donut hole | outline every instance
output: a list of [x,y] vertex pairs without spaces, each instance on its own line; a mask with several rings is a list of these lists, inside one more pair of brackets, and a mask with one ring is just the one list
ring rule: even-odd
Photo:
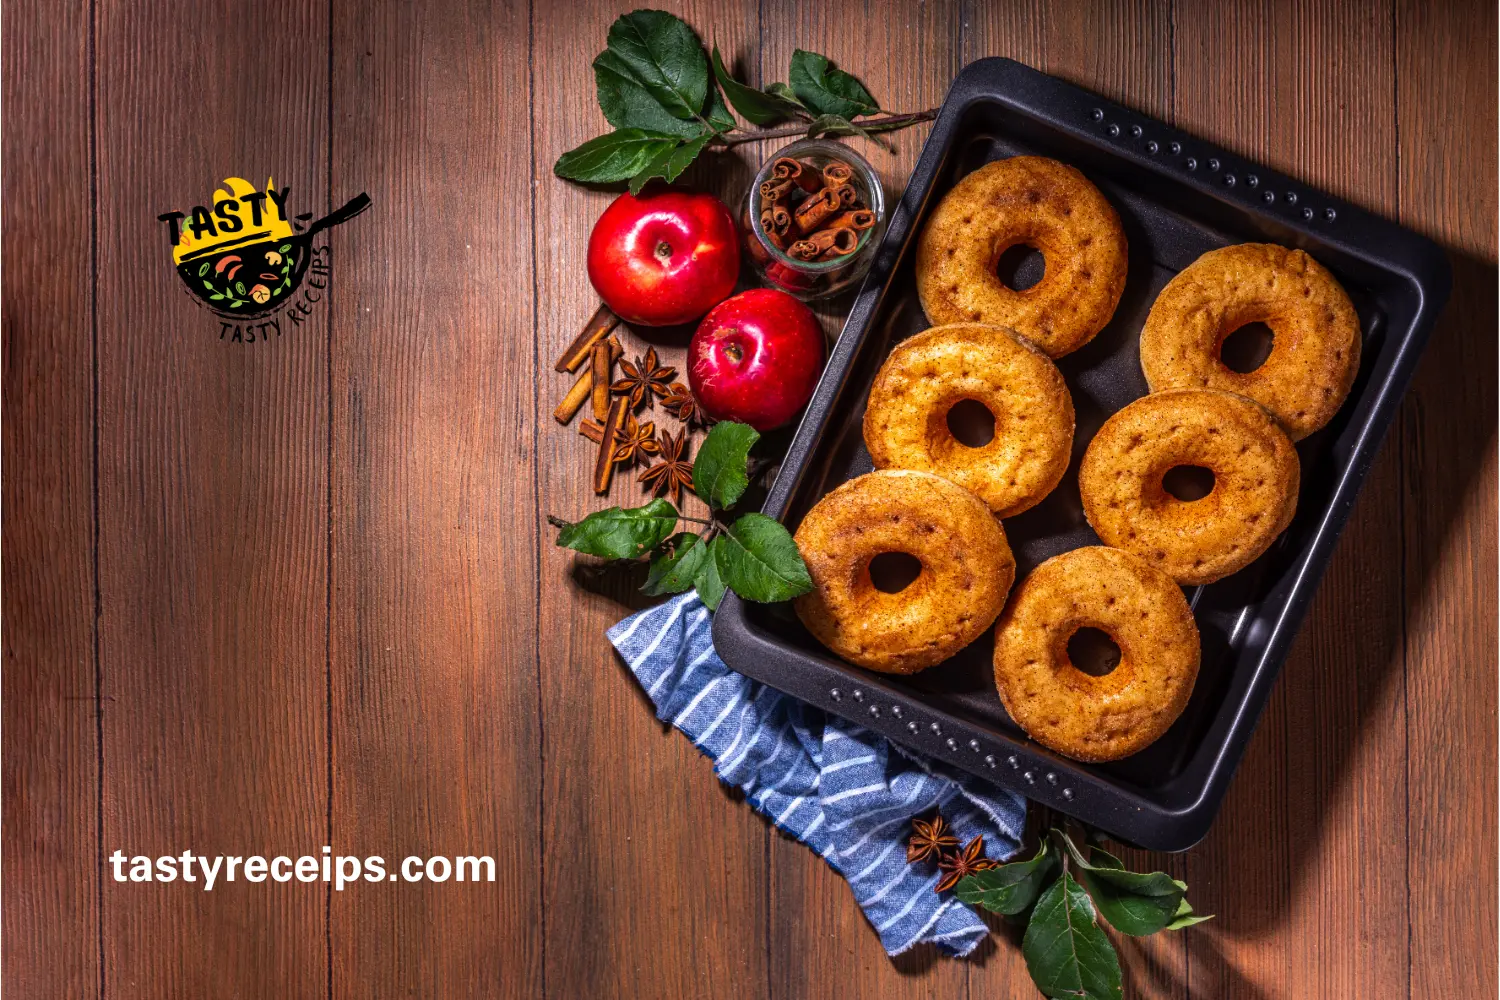
[[1099,677],[1107,675],[1119,666],[1122,656],[1120,648],[1107,632],[1097,628],[1085,626],[1075,631],[1069,639],[1066,646],[1068,658],[1075,669],[1090,676]]
[[1003,284],[1015,291],[1024,291],[1040,283],[1045,274],[1045,257],[1039,250],[1022,242],[1010,247],[1001,253],[996,263],[996,275]]
[[1248,374],[1260,368],[1268,358],[1274,345],[1274,333],[1264,322],[1252,322],[1238,328],[1224,338],[1220,347],[1220,361],[1227,369],[1240,374]]
[[971,448],[983,447],[991,442],[995,435],[995,416],[989,408],[977,400],[966,398],[958,401],[947,411],[946,422],[949,432],[958,443]]
[[875,589],[884,593],[898,593],[904,590],[914,582],[922,571],[922,564],[916,557],[904,552],[883,552],[872,558],[869,565],[870,578]]
[[1203,499],[1213,491],[1217,478],[1209,468],[1193,465],[1178,465],[1167,470],[1162,479],[1163,490],[1179,501],[1192,502]]

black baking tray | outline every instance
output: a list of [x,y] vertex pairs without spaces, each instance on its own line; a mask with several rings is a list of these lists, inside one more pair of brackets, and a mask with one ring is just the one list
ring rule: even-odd
[[1172,276],[1209,249],[1246,241],[1272,242],[1306,250],[1338,276],[1357,308],[1364,338],[1361,367],[1347,402],[1328,426],[1298,444],[1303,474],[1296,518],[1274,546],[1250,567],[1218,583],[1186,590],[1202,636],[1202,664],[1195,690],[1181,718],[1152,747],[1123,760],[1094,766],[1071,761],[1031,741],[1009,718],[996,695],[991,665],[992,632],[943,664],[909,678],[871,673],[836,659],[803,628],[788,605],[756,605],[727,594],[713,622],[716,649],[728,665],[758,680],[877,731],[896,742],[1010,788],[1129,843],[1156,850],[1186,850],[1207,833],[1449,289],[1448,260],[1433,242],[1347,203],[1065,82],[1006,58],[972,62],[957,76],[763,508],[793,530],[807,510],[832,488],[873,468],[860,431],[868,388],[892,345],[928,326],[916,296],[912,264],[916,236],[927,213],[959,178],[986,162],[1022,153],[1048,156],[1079,167],[1117,207],[1129,240],[1128,282],[1113,320],[1092,343],[1059,361],[1078,414],[1072,462],[1063,482],[1040,506],[1003,523],[1018,563],[1018,578],[1053,554],[1099,542],[1083,517],[1076,469],[1086,445],[1107,416],[1148,391],[1138,360],[1138,333],[1158,292]]

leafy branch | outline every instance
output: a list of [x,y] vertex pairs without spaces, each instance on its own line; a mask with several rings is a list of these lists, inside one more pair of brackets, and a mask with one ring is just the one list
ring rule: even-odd
[[963,878],[954,888],[959,899],[1027,925],[1021,948],[1031,977],[1044,996],[1092,1000],[1119,1000],[1123,991],[1118,955],[1099,923],[1101,914],[1118,933],[1143,937],[1161,930],[1179,930],[1213,918],[1195,913],[1185,897],[1188,885],[1161,872],[1144,874],[1127,871],[1122,861],[1092,842],[1086,855],[1064,830],[1054,828],[1043,837],[1037,854],[1028,859],[999,866]]
[[[594,138],[563,154],[552,168],[557,176],[586,183],[628,182],[633,194],[655,177],[674,182],[705,148],[725,149],[748,142],[799,135],[862,135],[869,138],[934,118],[935,109],[906,114],[882,114],[875,100],[854,76],[837,68],[823,55],[799,49],[792,54],[787,83],[775,82],[760,90],[732,78],[716,45],[710,60],[692,27],[668,12],[638,9],[617,19],[609,29],[606,48],[593,62],[598,104],[614,131]],[[730,105],[743,119],[760,128],[744,128],[729,110]],[[793,124],[770,128],[781,121]]]
[[[556,545],[614,561],[648,558],[650,566],[643,592],[652,596],[679,593],[695,588],[707,607],[716,610],[726,588],[749,600],[760,602],[785,601],[811,590],[811,578],[790,534],[778,521],[757,512],[743,514],[731,523],[720,516],[738,502],[750,483],[750,450],[760,437],[757,431],[745,424],[727,421],[715,424],[698,450],[693,466],[693,491],[708,504],[714,516],[707,520],[685,516],[670,502],[662,497],[636,508],[611,507],[573,523],[549,516],[548,522],[560,529]],[[706,532],[674,531],[680,520],[705,526]]]

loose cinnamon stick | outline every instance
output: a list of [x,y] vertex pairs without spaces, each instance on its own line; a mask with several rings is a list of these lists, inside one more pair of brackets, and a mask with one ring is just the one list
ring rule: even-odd
[[601,304],[592,318],[555,364],[555,372],[575,372],[589,356],[592,349],[599,340],[608,334],[619,322],[619,318],[605,305]]
[[610,404],[610,386],[612,382],[613,358],[611,347],[607,341],[602,341],[594,345],[591,356],[591,394],[594,418],[603,421],[607,415]]
[[579,424],[579,434],[595,444],[602,444],[603,436],[603,424],[590,418],[585,418]]
[[[571,421],[578,411],[591,397],[593,383],[592,366],[580,373],[571,388],[554,411],[554,418],[560,423],[565,425]],[[608,340],[610,347],[612,360],[617,360],[623,353],[623,348],[612,335]]]
[[809,196],[796,210],[795,221],[798,230],[803,236],[818,229],[839,210],[841,204],[837,189],[821,188],[817,194]]
[[623,396],[613,398],[609,405],[607,414],[604,419],[594,473],[594,489],[597,494],[604,494],[608,492],[613,478],[615,441],[626,414],[629,400]]
[[859,209],[845,212],[830,219],[824,228],[846,228],[861,232],[873,227],[875,220],[875,214],[872,210]]

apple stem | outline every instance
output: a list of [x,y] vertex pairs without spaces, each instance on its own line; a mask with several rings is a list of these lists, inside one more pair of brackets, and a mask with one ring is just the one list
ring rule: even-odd
[[664,241],[658,243],[654,250],[655,256],[664,261],[668,259],[672,256],[672,247]]

